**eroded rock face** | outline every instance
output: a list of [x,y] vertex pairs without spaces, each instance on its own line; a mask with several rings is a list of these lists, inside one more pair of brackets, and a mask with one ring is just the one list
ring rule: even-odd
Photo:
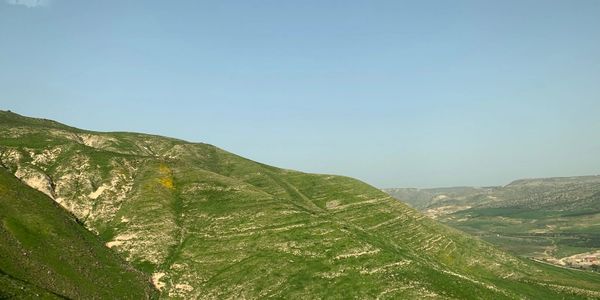
[[20,151],[10,148],[3,148],[5,149],[0,149],[1,150],[0,155],[0,164],[4,167],[8,169],[10,171],[15,172],[18,168],[19,164],[22,160],[23,156]]
[[90,134],[79,134],[78,136],[81,140],[83,144],[89,147],[101,149],[105,149],[112,146],[113,144],[117,142],[117,140],[116,139],[109,136],[104,135]]
[[[133,177],[137,168],[135,160],[116,156],[107,158],[100,162],[93,158],[93,152],[78,149],[68,142],[76,141],[84,145],[97,147],[108,146],[117,139],[90,134],[78,135],[58,130],[48,132],[52,136],[64,138],[65,144],[46,148],[22,148],[18,147],[1,149],[0,162],[7,168],[13,171],[15,176],[31,187],[47,195],[71,212],[79,219],[85,222],[92,231],[98,232],[97,226],[111,221],[130,192],[134,182]],[[22,137],[27,134],[40,134],[36,131],[22,129],[15,131],[8,131],[7,135],[13,137]]]
[[38,190],[43,193],[49,196],[50,198],[55,199],[55,194],[52,181],[47,175],[38,170],[28,166],[23,166],[18,168],[14,175],[28,185],[33,188]]

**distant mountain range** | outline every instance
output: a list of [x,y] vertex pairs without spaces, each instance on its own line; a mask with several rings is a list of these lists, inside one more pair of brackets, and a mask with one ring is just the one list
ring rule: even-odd
[[[357,180],[340,176],[310,174],[276,168],[249,160],[210,145],[151,135],[123,132],[103,133],[77,129],[50,120],[30,118],[0,110],[0,271],[0,297],[95,298],[117,299],[168,298],[203,299],[242,298],[290,298],[313,299],[327,298],[452,299],[580,299],[600,298],[600,275],[555,267],[514,256],[478,239],[436,222],[377,189]],[[583,207],[581,213],[591,209],[592,205]]]
[[[429,216],[441,222],[482,238],[517,255],[532,257],[563,265],[567,264],[559,259],[591,251],[590,255],[598,256],[598,260],[595,264],[600,266],[600,176],[582,176],[580,177],[566,177],[517,180],[505,186],[480,188],[468,187],[429,189],[398,188],[384,190],[394,197],[409,204]],[[579,268],[592,268],[595,262],[591,257],[589,262],[573,263],[567,263]]]

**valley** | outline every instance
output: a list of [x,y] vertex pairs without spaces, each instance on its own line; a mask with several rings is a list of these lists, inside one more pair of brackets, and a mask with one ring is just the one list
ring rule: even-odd
[[[483,239],[514,254],[560,265],[589,270],[597,270],[594,251],[600,249],[600,176],[571,177],[517,180],[505,186],[497,187],[469,188],[413,189],[391,189],[385,190],[398,199],[403,200],[432,218],[453,227]],[[590,257],[585,260],[579,256]]]

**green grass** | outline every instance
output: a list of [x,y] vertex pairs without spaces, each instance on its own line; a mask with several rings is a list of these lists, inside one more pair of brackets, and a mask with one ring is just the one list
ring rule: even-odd
[[555,257],[563,257],[600,248],[600,226],[594,225],[599,215],[573,215],[566,217],[561,212],[546,212],[542,209],[537,211],[494,208],[465,210],[439,219],[445,223],[471,234],[482,236],[487,240],[515,254],[525,256],[539,256],[547,247],[556,246],[550,254]]

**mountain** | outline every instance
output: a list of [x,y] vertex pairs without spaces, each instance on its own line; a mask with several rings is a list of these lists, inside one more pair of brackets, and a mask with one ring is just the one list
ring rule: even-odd
[[485,242],[438,223],[375,188],[357,180],[340,176],[310,174],[277,168],[249,160],[210,145],[151,135],[124,132],[104,133],[76,129],[48,120],[28,118],[9,112],[0,112],[0,159],[2,166],[22,182],[40,191],[70,212],[111,249],[149,277],[163,298],[211,299],[220,298],[385,298],[500,299],[545,298],[552,299],[600,297],[600,275],[553,267],[512,256]]
[[[562,260],[574,255],[591,252],[600,259],[600,253],[594,254],[595,250],[600,250],[600,176],[582,176],[578,177],[567,177],[517,180],[505,186],[481,188],[437,189],[391,189],[385,190],[398,199],[405,201],[429,216],[439,221],[484,239],[516,254],[546,260],[563,265],[568,264]],[[580,267],[593,267],[594,263],[582,261],[573,265]]]

